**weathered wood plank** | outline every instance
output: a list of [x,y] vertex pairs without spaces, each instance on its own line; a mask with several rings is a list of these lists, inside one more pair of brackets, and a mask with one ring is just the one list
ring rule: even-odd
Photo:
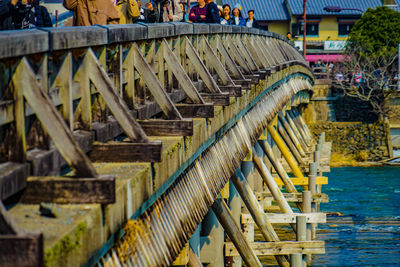
[[11,162],[7,162],[0,164],[0,200],[3,200],[22,190],[26,185],[26,178],[28,177],[30,169],[28,163],[23,164]]
[[10,216],[7,211],[1,200],[0,203],[0,235],[15,235],[20,231],[17,225],[15,224]]
[[[283,194],[285,198],[288,202],[296,202],[301,203],[302,201],[302,193],[283,193]],[[312,197],[311,201],[313,202],[324,203],[328,203],[329,199],[328,195],[321,193],[316,193],[312,195]],[[255,192],[256,196],[257,196],[258,200],[273,200],[273,197],[271,193],[267,192]]]
[[220,86],[221,91],[224,92],[229,92],[231,97],[238,97],[242,96],[242,87],[239,85],[230,85],[226,86]]
[[232,56],[246,74],[250,74],[251,72],[250,66],[248,64],[243,57],[242,57],[240,52],[237,47],[232,40],[231,37],[227,36],[225,40],[226,45],[227,44],[230,51],[230,55],[232,55]]
[[[296,177],[294,178],[290,178],[293,184],[296,185],[300,185],[305,186],[303,185],[308,185],[308,177],[298,178],[300,177]],[[316,180],[316,184],[319,185],[329,184],[328,183],[328,177],[322,176],[318,176]],[[279,177],[275,177],[275,180],[279,187],[284,185],[282,181]]]
[[85,57],[85,64],[82,65],[90,70],[88,74],[89,78],[93,83],[98,91],[104,99],[107,105],[122,128],[127,136],[133,141],[138,142],[148,142],[148,138],[140,126],[134,119],[131,115],[130,111],[126,104],[122,99],[117,93],[112,82],[107,75],[105,71],[101,66],[96,57],[90,48]]
[[[295,213],[291,214],[273,213],[265,213],[265,215],[271,223],[276,224],[285,224],[296,223],[296,216],[305,216],[306,218],[307,223],[326,223],[326,213],[317,212],[315,213]],[[250,214],[246,214],[242,213],[241,218],[242,223],[255,223],[251,215]]]
[[115,203],[115,177],[103,175],[98,178],[80,178],[58,177],[48,177],[44,176],[34,177],[29,177],[27,180],[27,186],[21,199],[21,203],[37,204],[41,202],[67,204],[80,204],[89,203],[110,204]]
[[0,235],[0,260],[1,266],[6,267],[12,267],[16,266],[20,267],[43,266],[43,235],[41,234],[25,233],[20,235]]
[[170,119],[183,119],[179,112],[176,108],[166,92],[154,73],[151,67],[147,62],[141,53],[137,45],[138,44],[134,44],[131,50],[134,55],[134,64],[139,73],[147,85],[148,88],[157,103],[166,116]]
[[211,103],[207,103],[205,104],[176,104],[176,106],[178,110],[184,118],[213,118],[214,116],[214,105]]
[[111,162],[161,162],[161,150],[162,146],[161,141],[156,140],[145,143],[118,142],[100,143],[96,142],[93,144],[93,148],[89,155],[92,161]]
[[26,58],[23,58],[19,64],[13,76],[13,82],[17,88],[23,91],[23,94],[30,106],[34,111],[53,141],[60,153],[70,166],[76,171],[76,175],[80,177],[97,177],[97,173],[87,156],[79,147],[77,144],[63,119],[51,102],[50,97],[42,91],[34,73]]
[[181,120],[140,120],[138,121],[141,126],[148,136],[153,136],[193,136],[193,120],[187,119]]
[[[250,246],[257,256],[262,256],[285,255],[289,255],[294,253],[311,254],[325,254],[325,241],[281,241],[279,242],[258,242],[250,243]],[[225,256],[240,256],[236,249],[234,245],[230,242],[225,242]]]
[[219,106],[228,106],[230,103],[230,97],[229,93],[224,92],[220,94],[211,94],[203,93],[201,94],[203,99],[207,102],[212,102],[214,105]]

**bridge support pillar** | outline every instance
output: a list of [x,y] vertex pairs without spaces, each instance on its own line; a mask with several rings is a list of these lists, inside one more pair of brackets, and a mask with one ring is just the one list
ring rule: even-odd
[[200,259],[203,264],[207,264],[207,266],[214,267],[224,267],[224,254],[223,250],[224,246],[224,230],[211,208],[203,220],[200,235]]

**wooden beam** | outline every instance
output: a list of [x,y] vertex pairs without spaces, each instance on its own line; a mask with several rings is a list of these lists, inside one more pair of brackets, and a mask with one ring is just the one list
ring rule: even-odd
[[147,135],[152,136],[193,136],[193,120],[187,119],[182,120],[139,120],[138,122]]
[[230,85],[234,83],[223,65],[217,56],[208,42],[205,37],[202,37],[200,41],[200,52],[204,54],[206,62],[215,69],[223,85]]
[[230,85],[226,86],[220,86],[221,91],[225,92],[229,92],[231,97],[238,97],[242,96],[242,87],[239,85]]
[[245,238],[239,227],[235,221],[227,205],[223,199],[216,199],[212,205],[212,208],[219,221],[234,244],[235,250],[238,254],[234,256],[241,256],[247,266],[262,266],[259,260],[256,256],[254,252],[250,247],[249,244]]
[[[162,44],[163,56],[167,64],[169,69],[171,70],[186,94],[191,101],[196,104],[204,104],[204,101],[197,90],[189,77],[185,71],[180,63],[179,59],[177,57],[173,52],[169,46],[168,42],[163,38]],[[160,61],[159,64],[163,64]]]
[[230,103],[230,97],[229,93],[223,92],[225,93],[217,94],[211,94],[203,93],[201,94],[203,99],[207,102],[212,102],[214,105],[219,106],[228,106]]
[[211,103],[207,103],[205,104],[176,104],[176,106],[178,110],[184,118],[213,118],[214,116],[214,105]]
[[98,178],[80,178],[58,177],[29,177],[27,180],[27,186],[21,199],[21,203],[38,204],[42,202],[48,203],[71,204],[83,204],[87,203],[100,204],[110,204],[115,203],[115,177],[103,175]]
[[[232,175],[231,180],[239,193],[242,199],[245,204],[251,215],[249,217],[253,218],[260,230],[266,242],[267,241],[279,241],[279,238],[267,216],[265,216],[264,210],[258,202],[256,197],[253,191],[247,181],[243,176],[240,171]],[[276,259],[280,266],[290,266],[286,258],[282,256],[277,256]]]
[[252,73],[250,67],[243,57],[241,56],[240,52],[237,47],[232,40],[231,37],[227,36],[225,40],[225,42],[228,46],[230,51],[230,55],[232,55],[232,56],[246,74],[250,74]]
[[16,266],[20,267],[43,266],[44,262],[43,261],[43,234],[26,233],[18,235],[0,235],[0,258],[1,266],[7,267],[11,267]]
[[[308,185],[308,177],[303,177],[301,178],[297,177],[293,177],[295,178],[290,178],[293,184],[295,185],[299,185],[303,186]],[[328,177],[320,176],[318,176],[316,180],[316,184],[319,185],[323,185],[328,184]],[[279,177],[276,177],[274,178],[279,187],[285,185]]]
[[[256,242],[250,243],[251,249],[255,252],[257,256],[262,256],[285,255],[289,255],[294,253],[311,254],[325,254],[325,241],[281,241],[279,242]],[[230,242],[225,242],[225,256],[240,256],[234,245]]]
[[90,79],[95,86],[97,90],[101,95],[117,121],[131,141],[138,142],[148,142],[148,138],[140,126],[134,119],[131,114],[129,109],[126,104],[122,99],[116,92],[115,87],[105,71],[101,66],[96,57],[91,49],[89,49],[85,57],[85,64],[83,64],[83,67],[88,68],[89,72],[88,75]]
[[134,65],[137,70],[147,85],[148,88],[157,103],[166,116],[170,119],[179,119],[177,120],[183,119],[179,112],[173,103],[157,78],[151,67],[143,56],[138,47],[136,43],[132,46],[131,50],[133,54],[134,58]]
[[186,35],[184,41],[184,42],[186,54],[192,64],[192,65],[197,72],[208,89],[209,93],[220,93],[221,91],[216,82],[205,65],[204,64],[199,55]]
[[225,61],[225,63],[227,66],[227,67],[232,74],[232,77],[235,79],[244,79],[244,77],[242,73],[239,69],[229,53],[228,52],[220,36],[217,36],[215,40],[216,44],[216,47],[221,56]]
[[[283,194],[285,198],[288,202],[294,202],[301,203],[302,201],[302,193],[283,193]],[[328,195],[321,193],[313,193],[311,201],[313,202],[324,203],[328,203],[329,199]],[[268,192],[255,192],[256,195],[258,200],[265,200],[272,201],[274,200],[272,194]]]
[[147,143],[116,142],[101,143],[97,142],[93,143],[93,148],[89,155],[92,161],[107,162],[161,162],[161,150],[162,146],[161,141],[156,140],[154,141],[150,141]]
[[57,110],[53,105],[48,95],[42,91],[35,75],[26,58],[23,58],[18,65],[13,76],[13,84],[20,90],[22,90],[24,96],[31,108],[35,111],[36,115],[52,139],[59,152],[70,166],[74,169],[78,177],[98,177],[97,173],[87,156],[80,148],[74,139],[65,122]]
[[0,199],[0,235],[8,234],[9,235],[15,235],[20,232],[19,228],[14,222],[8,213],[2,201]]
[[[273,213],[265,213],[265,215],[272,224],[287,224],[296,223],[296,216],[305,216],[306,218],[307,223],[326,223],[326,213],[317,212],[315,213],[295,213],[291,214]],[[242,223],[255,223],[251,215],[249,214],[244,214],[244,212],[241,216]]]
[[242,56],[250,67],[251,71],[255,72],[259,71],[258,70],[257,64],[254,61],[246,47],[244,45],[241,38],[235,37],[237,38],[232,39],[232,42],[236,45]]

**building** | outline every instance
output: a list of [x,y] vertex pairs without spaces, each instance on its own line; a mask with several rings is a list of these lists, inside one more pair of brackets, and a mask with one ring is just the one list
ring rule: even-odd
[[[349,32],[354,24],[368,8],[374,8],[384,5],[399,10],[400,0],[307,0],[307,24],[306,28],[307,48],[307,61],[314,62],[321,58],[326,61],[337,61],[342,59],[341,54],[345,45]],[[258,19],[262,28],[286,36],[286,32],[290,32],[297,47],[302,51],[303,37],[303,0],[229,0],[225,1],[233,7],[238,2],[242,7],[242,14],[247,16],[247,10],[255,9],[255,18]],[[324,8],[328,6],[339,7],[352,10],[342,10],[339,12],[327,12]]]

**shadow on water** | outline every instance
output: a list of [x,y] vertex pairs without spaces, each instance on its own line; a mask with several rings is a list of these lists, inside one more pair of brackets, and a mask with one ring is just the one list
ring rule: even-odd
[[313,266],[400,266],[400,167],[371,167],[367,168],[355,167],[346,167],[344,168],[332,168],[331,172],[327,174],[329,178],[329,184],[323,187],[323,192],[328,194],[330,199],[329,203],[321,205],[321,210],[327,212],[340,212],[344,216],[329,216],[327,224],[320,225],[317,239],[326,241],[326,255],[315,255],[313,259]]

